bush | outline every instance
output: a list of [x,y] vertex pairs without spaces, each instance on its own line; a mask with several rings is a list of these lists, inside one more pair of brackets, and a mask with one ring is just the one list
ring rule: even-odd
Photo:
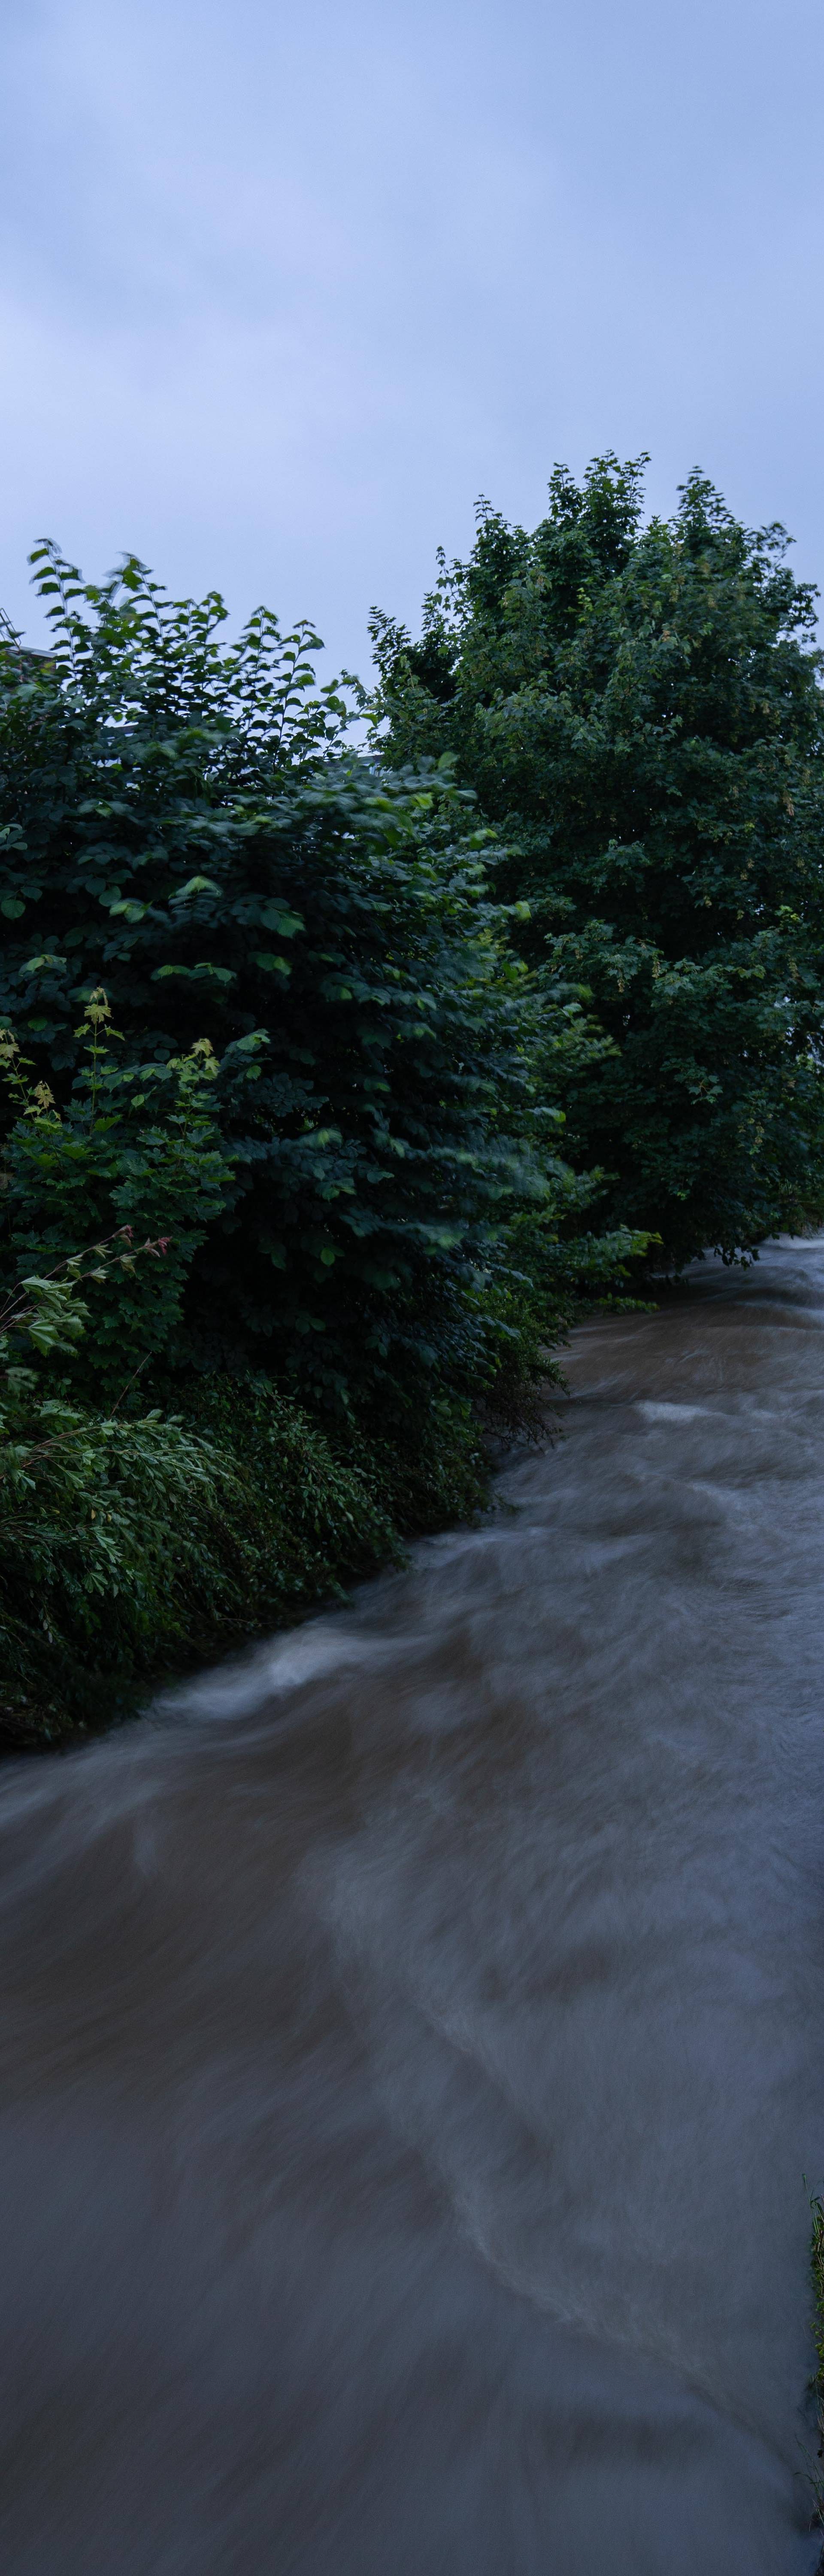
[[32,679],[9,648],[0,671],[0,797],[4,821],[0,905],[7,922],[0,1006],[21,1046],[34,1051],[58,1107],[71,1119],[82,1022],[93,990],[105,990],[131,1065],[168,1076],[206,1039],[218,1068],[210,1105],[231,1188],[194,1249],[181,1309],[184,1353],[201,1369],[265,1370],[328,1411],[369,1413],[477,1391],[497,1362],[496,1328],[476,1283],[496,1271],[513,1211],[554,1194],[553,1166],[542,1153],[525,971],[509,950],[507,914],[487,895],[484,834],[447,774],[387,779],[341,748],[342,701],[313,694],[304,634],[287,640],[261,611],[234,650],[219,644],[220,602],[170,604],[134,561],[101,590],[82,583],[53,551],[39,550],[39,587],[54,598],[54,658]]
[[447,768],[390,776],[342,749],[343,704],[333,691],[313,697],[307,633],[286,640],[262,611],[233,651],[217,642],[221,603],[169,603],[134,561],[100,591],[83,584],[52,550],[40,550],[40,587],[56,600],[54,655],[38,671],[9,647],[0,656],[0,909],[5,919],[0,1050],[5,1096],[0,1244],[10,1278],[0,1430],[0,1619],[7,1666],[1,1721],[14,1741],[42,1741],[126,1707],[149,1680],[227,1641],[290,1617],[398,1553],[401,1535],[471,1514],[485,1500],[490,1462],[480,1423],[505,1436],[538,1424],[537,1391],[580,1272],[611,1278],[640,1243],[619,1228],[607,1243],[581,1231],[598,1175],[575,1175],[558,1152],[557,1066],[604,1052],[574,997],[548,997],[509,945],[510,911],[488,895],[489,835]]

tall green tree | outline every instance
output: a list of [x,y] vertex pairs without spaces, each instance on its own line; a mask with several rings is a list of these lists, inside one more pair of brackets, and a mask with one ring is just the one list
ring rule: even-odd
[[372,621],[379,678],[372,715],[390,764],[450,757],[508,851],[497,880],[499,893],[528,899],[531,922],[520,934],[526,952],[581,1004],[608,1043],[567,1053],[558,1066],[571,1161],[605,1170],[599,1217],[659,1233],[665,1260],[678,1266],[710,1245],[730,1259],[778,1229],[803,1227],[824,1217],[824,1108],[821,1067],[824,992],[824,725],[813,591],[790,572],[783,529],[746,530],[702,475],[690,476],[673,519],[643,519],[643,458],[623,466],[610,454],[593,462],[580,487],[563,467],[552,474],[547,515],[531,534],[482,503],[470,559],[440,566],[418,640],[380,611]]

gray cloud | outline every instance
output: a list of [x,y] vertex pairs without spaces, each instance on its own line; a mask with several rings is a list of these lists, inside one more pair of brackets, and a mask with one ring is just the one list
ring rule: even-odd
[[259,598],[318,620],[333,659],[366,666],[366,615],[372,598],[413,618],[440,539],[451,552],[470,540],[474,496],[483,489],[511,515],[537,518],[555,457],[580,467],[597,448],[652,449],[651,500],[669,508],[682,475],[699,462],[748,518],[783,517],[796,534],[798,569],[824,576],[824,524],[816,447],[821,402],[819,109],[824,31],[815,0],[663,0],[418,0],[357,0],[345,10],[316,0],[150,0],[6,0],[0,44],[0,279],[6,508],[0,552],[0,601],[35,635],[24,557],[36,535],[52,532],[95,577],[133,545],[175,589],[222,586],[237,617]]

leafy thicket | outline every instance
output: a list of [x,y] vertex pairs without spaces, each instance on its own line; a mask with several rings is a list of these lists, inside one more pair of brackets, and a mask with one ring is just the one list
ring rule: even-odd
[[552,475],[548,514],[531,535],[483,504],[470,560],[441,566],[417,643],[387,616],[373,621],[380,682],[372,710],[390,762],[451,757],[510,853],[497,875],[498,892],[530,901],[522,949],[581,1001],[586,1019],[607,1044],[557,1061],[570,1162],[606,1171],[597,1217],[660,1233],[665,1260],[677,1265],[713,1245],[730,1258],[776,1229],[802,1227],[824,1215],[824,1129],[820,1061],[824,977],[822,700],[812,592],[787,569],[783,530],[746,531],[700,475],[688,480],[673,520],[642,520],[641,465],[598,459],[579,488],[563,468]]
[[469,563],[441,567],[419,642],[379,616],[372,752],[352,753],[340,694],[313,686],[311,629],[286,638],[261,610],[234,647],[221,641],[221,601],[171,603],[136,561],[96,588],[44,547],[35,560],[55,639],[45,659],[0,649],[0,1256],[7,1303],[0,1325],[0,1631],[6,1676],[0,1723],[26,1741],[92,1720],[158,1670],[295,1611],[391,1554],[401,1534],[471,1510],[484,1495],[483,1422],[506,1433],[535,1421],[536,1392],[575,1291],[619,1291],[652,1238],[673,1265],[713,1243],[731,1258],[773,1230],[824,1216],[821,696],[811,594],[788,573],[780,531],[745,532],[696,476],[672,522],[642,522],[640,468],[604,459],[579,488],[556,471],[547,517],[531,536],[483,506]]
[[[206,1086],[215,1069],[201,1047],[164,1071],[165,1123],[158,1123],[157,1090],[127,1068],[109,1067],[107,1005],[93,997],[80,1031],[92,1060],[62,1118],[47,1084],[33,1084],[15,1038],[0,1035],[0,1063],[16,1116],[6,1141],[2,1230],[7,1245],[56,1209],[55,1234],[85,1211],[138,1218],[40,1271],[28,1269],[0,1306],[0,1740],[24,1745],[54,1741],[129,1708],[141,1683],[303,1609],[397,1554],[397,1536],[384,1499],[392,1483],[364,1442],[350,1436],[348,1457],[335,1456],[319,1429],[265,1377],[170,1374],[158,1365],[177,1344],[185,1264],[231,1180],[231,1166],[216,1144]],[[437,1467],[454,1508],[482,1498],[477,1438],[447,1420]],[[182,1211],[179,1236],[143,1237],[146,1208],[176,1209]],[[148,1364],[156,1400],[147,1409],[143,1373]],[[424,1460],[421,1500],[431,1507]]]
[[207,1041],[201,1040],[182,1058],[136,1066],[117,1061],[110,1005],[101,987],[92,992],[77,1032],[85,1058],[61,1110],[48,1083],[33,1081],[34,1065],[10,1030],[0,1030],[0,1073],[12,1122],[5,1132],[1,1236],[19,1275],[60,1271],[68,1247],[118,1236],[118,1256],[95,1266],[94,1338],[78,1340],[73,1355],[73,1390],[99,1399],[122,1398],[126,1380],[181,1346],[183,1296],[194,1253],[231,1195],[232,1169],[214,1118],[213,1090],[220,1069]]
[[87,586],[47,548],[38,552],[40,586],[53,602],[54,652],[39,664],[10,646],[0,658],[0,1145],[0,1252],[10,1299],[0,1369],[0,1604],[7,1732],[48,1736],[129,1694],[145,1673],[291,1612],[393,1552],[399,1532],[436,1526],[481,1502],[487,1473],[478,1415],[505,1432],[534,1419],[535,1390],[569,1301],[568,1226],[577,1226],[576,1271],[613,1279],[635,1244],[625,1228],[604,1239],[584,1231],[594,1181],[559,1157],[556,1060],[593,1051],[575,999],[548,1004],[509,941],[510,909],[489,897],[486,831],[446,769],[393,775],[343,748],[344,707],[334,691],[313,695],[308,629],[287,640],[261,611],[234,649],[219,642],[221,603],[170,603],[135,562],[102,589]]
[[[0,704],[1,910],[5,918],[0,1015],[38,1066],[79,1141],[89,1097],[72,1090],[91,993],[102,989],[124,1041],[127,1072],[106,1071],[106,1134],[94,1142],[95,1171],[119,1164],[114,1213],[123,1213],[125,1176],[145,1187],[126,1151],[140,1093],[167,1118],[194,1048],[210,1045],[211,1101],[223,1205],[199,1231],[183,1300],[181,1349],[199,1367],[266,1368],[313,1400],[350,1411],[420,1400],[422,1389],[474,1394],[491,1374],[505,1329],[478,1286],[497,1274],[509,1220],[519,1204],[553,1209],[572,1181],[542,1150],[541,1101],[522,968],[507,942],[507,913],[489,898],[484,870],[486,835],[447,776],[385,778],[342,748],[343,706],[334,691],[313,695],[307,632],[283,640],[275,620],[260,611],[234,649],[220,642],[221,602],[170,603],[135,562],[104,587],[86,586],[47,549],[39,561],[40,588],[53,597],[54,657],[36,673],[7,651]],[[55,1251],[72,1229],[44,1165]]]
[[0,1312],[0,1738],[18,1744],[48,1743],[128,1708],[142,1679],[290,1615],[389,1558],[397,1547],[391,1523],[358,1464],[334,1459],[321,1433],[265,1381],[211,1392],[209,1425],[153,1408],[135,1417],[78,1406],[64,1385],[52,1393],[42,1362],[74,1359],[90,1321],[87,1297],[119,1273],[123,1236],[43,1280],[32,1276]]
[[817,2521],[824,2527],[824,2199],[817,2192],[811,2196],[812,2235],[811,2240],[811,2265],[813,2308],[811,2321],[815,2355],[815,2369],[809,2391],[815,2403],[817,2450],[815,2459],[811,2464],[811,2478]]

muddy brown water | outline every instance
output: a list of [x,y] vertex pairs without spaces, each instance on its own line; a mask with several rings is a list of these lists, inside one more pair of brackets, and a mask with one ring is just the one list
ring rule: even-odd
[[507,1466],[495,1519],[417,1549],[410,1571],[364,1588],[351,1611],[319,1618],[115,1737],[67,1758],[8,1765],[0,1785],[3,2052],[0,2130],[0,2566],[11,2576],[524,2576],[803,2576],[817,2561],[804,2478],[809,2186],[824,2180],[824,1685],[824,1242],[774,1247],[745,1278],[710,1265],[667,1312],[594,1324],[575,1337],[563,1444]]

